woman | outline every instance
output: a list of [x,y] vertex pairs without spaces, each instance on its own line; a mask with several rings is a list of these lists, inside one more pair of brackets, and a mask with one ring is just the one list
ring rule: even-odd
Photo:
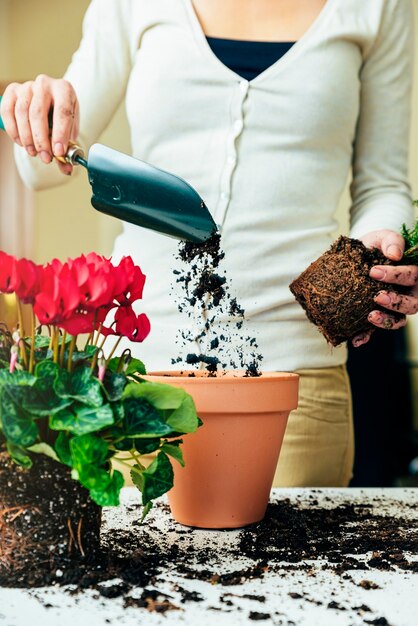
[[[83,38],[63,81],[41,76],[31,83],[9,85],[0,108],[8,134],[19,146],[17,160],[23,178],[37,189],[60,182],[72,166],[50,166],[54,156],[64,155],[70,139],[76,139],[87,147],[97,139],[124,98],[131,129],[133,155],[185,178],[198,190],[221,228],[226,272],[236,296],[247,312],[247,333],[257,337],[265,370],[292,370],[301,373],[300,406],[290,420],[275,481],[276,486],[347,486],[351,475],[353,458],[353,433],[345,348],[331,350],[291,296],[288,286],[292,279],[329,246],[336,224],[333,215],[352,164],[351,235],[360,238],[368,247],[379,247],[390,260],[400,260],[405,242],[398,233],[401,224],[412,220],[411,200],[406,171],[410,108],[412,37],[412,22],[410,0],[212,0],[93,0],[85,18]],[[152,320],[153,333],[141,347],[141,355],[150,369],[168,366],[176,351],[176,335],[188,325],[170,293],[177,242],[127,224],[116,242],[114,256],[132,254],[148,276],[143,306]],[[414,287],[410,296],[400,297],[384,292],[376,300],[388,313],[372,312],[369,319],[376,327],[396,329],[405,324],[390,317],[393,308],[407,315],[418,309],[417,268],[374,267],[373,278]],[[55,108],[51,140],[47,120],[50,107]],[[355,338],[355,346],[367,342],[369,335]]]

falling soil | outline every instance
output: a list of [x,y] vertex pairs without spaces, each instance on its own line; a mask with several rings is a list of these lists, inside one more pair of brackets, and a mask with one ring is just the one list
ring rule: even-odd
[[[375,303],[374,298],[382,290],[394,290],[393,285],[372,279],[369,275],[372,265],[386,265],[391,263],[378,249],[367,249],[361,241],[341,236],[330,249],[315,261],[296,279],[290,284],[290,290],[304,309],[309,320],[315,324],[330,344],[336,346],[359,335],[376,328],[368,320],[368,314],[373,310],[386,310]],[[397,292],[406,293],[407,289],[397,286]],[[401,314],[391,313],[395,319],[403,318]]]
[[[192,329],[183,332],[179,338],[180,349],[186,348],[186,354],[172,358],[172,364],[183,363],[204,367],[209,373],[214,374],[219,370],[244,369],[247,376],[259,376],[262,356],[258,352],[258,346],[255,338],[245,336],[243,329],[245,322],[245,311],[235,298],[230,295],[230,287],[226,276],[218,268],[225,255],[220,248],[220,235],[216,232],[210,239],[201,244],[182,241],[179,247],[178,259],[185,268],[174,270],[177,284],[181,286],[182,296],[178,304],[179,310],[190,318]],[[198,353],[190,352],[190,343],[198,346]]]
[[86,561],[96,554],[100,543],[101,509],[90,500],[87,490],[71,478],[70,469],[43,455],[34,455],[34,464],[30,470],[25,470],[14,463],[6,453],[0,453],[0,585],[30,586],[39,584],[40,580],[47,584],[56,579],[57,563],[67,567],[78,567],[78,562]]
[[[326,508],[318,507],[318,501],[313,497],[301,505],[286,499],[270,504],[263,521],[242,530],[232,544],[226,540],[223,549],[192,540],[199,535],[192,529],[185,529],[172,521],[166,504],[158,504],[159,516],[165,517],[164,534],[150,516],[142,526],[137,520],[126,530],[108,529],[104,534],[101,547],[92,561],[75,563],[63,558],[54,560],[55,572],[50,564],[43,563],[38,566],[35,579],[4,577],[1,582],[8,586],[64,585],[71,583],[75,586],[67,589],[68,593],[75,595],[92,588],[99,593],[91,598],[121,598],[125,607],[135,607],[140,610],[163,613],[179,610],[184,603],[204,601],[206,594],[187,590],[178,583],[173,587],[180,599],[157,589],[167,570],[179,580],[196,580],[226,589],[220,598],[221,607],[209,607],[215,610],[240,610],[241,599],[247,598],[259,603],[259,610],[252,610],[249,619],[256,621],[267,620],[270,616],[265,595],[239,593],[239,586],[266,576],[266,572],[277,572],[282,576],[303,570],[313,578],[319,570],[330,570],[345,583],[371,591],[378,586],[367,579],[374,570],[401,570],[418,573],[418,563],[410,558],[418,555],[418,519],[408,516],[413,505],[402,504],[406,518],[376,513],[372,510],[388,503],[384,499],[374,498],[372,504],[342,504],[334,507],[331,498],[325,497]],[[330,611],[355,611],[371,624],[389,624],[385,617],[373,615],[367,604],[344,605],[329,597],[314,599],[302,589],[288,594],[295,601],[322,605]],[[132,504],[127,510],[130,516],[140,517],[141,507]],[[350,576],[351,571],[365,572],[360,584]],[[225,571],[225,563],[237,565],[234,571]]]

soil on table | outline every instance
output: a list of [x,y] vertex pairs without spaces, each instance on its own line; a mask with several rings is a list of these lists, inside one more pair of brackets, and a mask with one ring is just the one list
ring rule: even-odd
[[[298,302],[304,309],[309,320],[315,324],[330,344],[336,346],[376,327],[368,321],[368,314],[373,310],[386,310],[374,302],[374,297],[382,290],[394,291],[393,285],[372,279],[369,275],[371,267],[375,265],[386,265],[391,263],[378,249],[367,249],[361,241],[341,236],[330,249],[315,261],[296,279],[290,284],[290,289]],[[408,289],[397,286],[396,291],[406,293]],[[391,313],[396,320],[401,318],[401,314]]]
[[[101,548],[92,562],[78,564],[62,563],[53,582],[60,585],[70,583],[77,586],[68,592],[77,595],[87,588],[98,591],[98,598],[122,598],[125,607],[133,607],[163,613],[181,608],[181,604],[202,601],[205,593],[189,592],[178,583],[174,589],[180,593],[180,603],[169,594],[158,590],[159,576],[166,570],[177,573],[180,580],[191,579],[225,587],[220,601],[226,608],[239,606],[241,598],[249,598],[260,603],[260,611],[251,611],[251,619],[255,621],[269,619],[266,596],[240,593],[236,586],[231,593],[230,588],[265,576],[267,571],[275,571],[282,575],[303,570],[314,577],[319,570],[330,570],[346,584],[358,585],[365,590],[377,589],[377,585],[368,579],[374,570],[401,570],[418,573],[418,562],[411,559],[410,555],[418,556],[418,520],[387,516],[373,511],[379,506],[380,498],[373,498],[373,504],[342,504],[334,507],[330,498],[325,498],[328,508],[321,508],[313,494],[309,501],[299,505],[284,499],[269,506],[264,520],[241,531],[238,542],[232,546],[227,541],[223,550],[189,541],[195,532],[168,520],[163,534],[159,525],[154,525],[151,515],[143,525],[135,521],[130,530],[108,530],[104,535]],[[340,606],[333,598],[314,600],[301,589],[288,594],[296,601],[314,602],[332,611],[349,610],[365,616],[365,623],[390,624],[383,616],[373,616],[368,605]],[[26,582],[29,586],[51,584],[51,571],[39,568],[36,580]],[[239,563],[243,556],[247,562],[233,571],[223,569],[223,564]],[[16,580],[12,578],[3,580],[2,585],[23,585],[23,579]],[[354,570],[362,572],[361,583],[356,582],[349,573]],[[168,506],[160,503],[161,513],[169,520]],[[131,505],[128,509],[131,515],[137,510],[139,519],[141,508]]]
[[[230,293],[230,285],[224,271],[219,268],[225,254],[220,247],[220,235],[216,232],[210,239],[200,244],[182,241],[179,246],[178,259],[181,264],[181,269],[174,269],[176,282],[181,288],[181,298],[178,302],[179,311],[189,317],[191,329],[180,334],[178,340],[180,351],[186,350],[186,354],[176,355],[172,360],[172,364],[182,364],[195,365],[205,368],[210,374],[214,374],[219,370],[245,370],[247,376],[259,376],[262,357],[259,353],[256,338],[245,335],[245,310]],[[190,345],[198,347],[197,351],[190,350]]]
[[28,471],[14,463],[6,453],[0,453],[0,586],[28,586],[51,583],[55,579],[61,565],[67,568],[78,568],[78,562],[86,561],[97,555],[100,544],[101,509],[89,499],[88,491],[70,477],[70,469],[43,455],[33,455],[33,467]]

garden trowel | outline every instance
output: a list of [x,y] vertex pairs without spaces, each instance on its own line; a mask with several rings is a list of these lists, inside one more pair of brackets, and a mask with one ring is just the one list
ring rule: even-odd
[[[90,148],[87,159],[79,146],[73,144],[69,146],[66,156],[59,159],[74,165],[81,165],[86,168],[93,194],[90,202],[97,210],[130,223],[162,233],[172,237],[198,243],[202,243],[208,239],[217,231],[217,227],[207,207],[197,192],[183,179],[149,164],[100,144],[95,144]],[[5,129],[0,116],[0,129]]]

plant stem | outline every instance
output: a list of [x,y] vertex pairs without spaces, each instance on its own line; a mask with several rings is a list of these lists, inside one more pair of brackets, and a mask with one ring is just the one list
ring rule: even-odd
[[17,310],[18,318],[19,332],[21,337],[23,338],[25,334],[23,324],[23,318],[22,305],[20,300],[18,296],[15,294]]
[[140,474],[145,468],[145,467],[140,464],[138,469],[129,462],[126,461],[119,457],[114,456],[113,459],[125,466],[130,468],[133,472]]
[[29,368],[29,372],[33,374],[34,366],[34,362],[35,342],[36,320],[35,316],[32,305],[31,308],[31,344],[30,351]]
[[115,343],[115,344],[108,357],[107,361],[111,361],[110,360],[113,356],[116,350],[122,339],[122,335],[120,335]]
[[139,460],[139,458],[135,451],[131,449],[129,452],[129,453],[136,464],[141,470],[144,470],[145,468]]
[[97,343],[99,339],[101,332],[102,326],[103,328],[103,323],[100,323],[99,327],[98,327],[96,336],[92,343],[92,345],[97,346]]
[[60,349],[59,360],[60,367],[64,366],[63,365],[65,348],[66,341],[67,335],[67,331],[66,333],[65,329],[62,337],[62,341]]
[[87,340],[84,347],[84,350],[85,352],[89,344],[93,337],[94,333],[94,331],[92,331],[88,336]]
[[22,359],[27,370],[29,366],[26,352],[26,348],[25,344],[24,339],[25,334],[23,326],[23,318],[22,305],[19,297],[15,294],[17,310],[19,331],[20,339],[19,343],[20,353]]
[[74,350],[76,345],[77,337],[78,336],[72,336],[69,348],[69,351],[67,363],[67,370],[70,374],[71,373],[72,367],[72,359]]
[[58,359],[59,353],[59,332],[58,328],[54,326],[53,329],[54,334],[53,345],[53,362],[57,364],[58,364],[59,357]]

